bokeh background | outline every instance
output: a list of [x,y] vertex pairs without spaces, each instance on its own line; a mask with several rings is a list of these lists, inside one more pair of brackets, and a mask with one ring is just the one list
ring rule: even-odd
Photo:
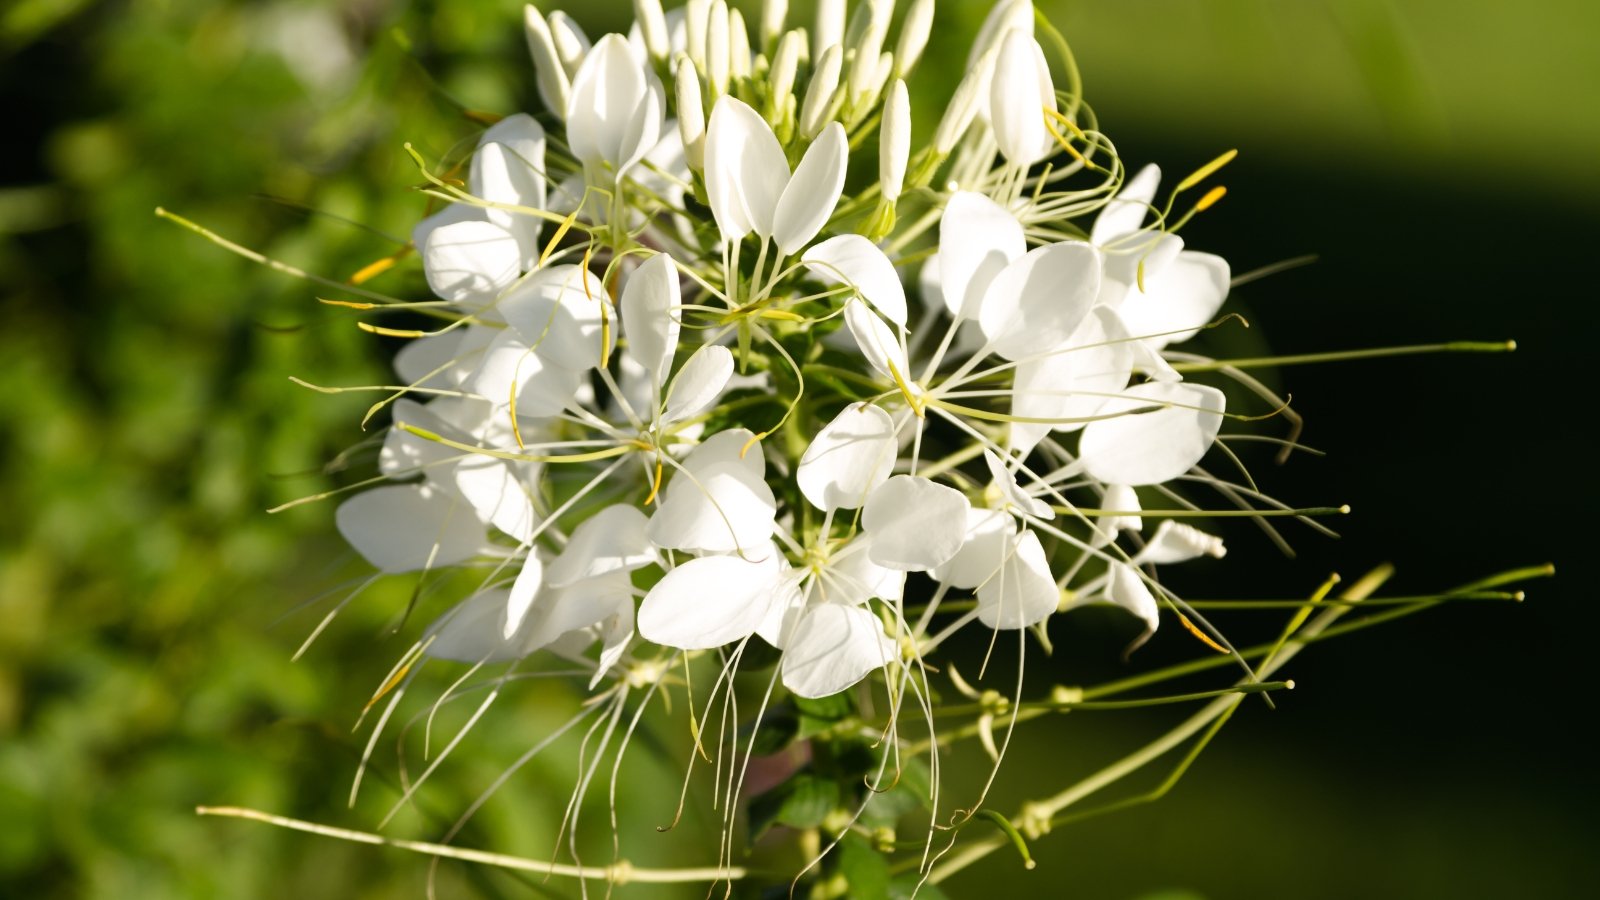
[[[354,603],[302,660],[289,659],[326,607],[296,611],[352,570],[324,504],[267,517],[267,506],[353,478],[320,467],[357,439],[362,397],[311,394],[287,378],[356,385],[381,379],[388,347],[314,301],[318,290],[251,265],[151,215],[160,204],[305,269],[342,278],[392,249],[423,209],[403,141],[435,157],[475,129],[460,107],[504,113],[536,105],[516,1],[14,0],[0,8],[0,311],[0,512],[0,893],[8,897],[421,897],[428,865],[421,857],[192,815],[196,803],[238,803],[359,829],[372,827],[395,794],[383,776],[353,812],[343,802],[362,739],[349,726],[407,639],[389,634],[408,589],[389,585]],[[1560,577],[1533,585],[1524,605],[1462,604],[1313,650],[1289,669],[1301,687],[1274,711],[1251,703],[1166,801],[1045,837],[1031,875],[1002,853],[946,884],[950,896],[1264,898],[1592,896],[1600,873],[1591,696],[1595,626],[1588,342],[1600,327],[1593,273],[1600,195],[1600,6],[1580,0],[1512,4],[1481,0],[1077,0],[1044,4],[1073,44],[1102,123],[1131,164],[1157,160],[1176,175],[1236,146],[1226,199],[1187,235],[1243,270],[1312,252],[1319,263],[1240,288],[1234,296],[1262,347],[1295,352],[1466,339],[1519,341],[1514,356],[1416,358],[1288,369],[1279,378],[1309,421],[1304,439],[1332,455],[1256,472],[1291,503],[1352,503],[1338,542],[1300,534],[1293,562],[1247,531],[1231,532],[1228,564],[1186,573],[1209,596],[1302,596],[1328,575],[1395,561],[1400,591],[1434,589],[1511,566],[1556,561]],[[573,707],[574,697],[551,687],[506,704],[396,831],[434,837],[495,773]],[[1001,781],[998,806],[1118,755],[1160,726],[1156,717],[1122,716],[1045,725]],[[552,756],[516,779],[461,842],[546,856],[573,764]],[[942,3],[929,56],[912,83],[914,104],[948,91],[986,4]],[[1055,678],[1118,668],[1119,622],[1086,612],[1063,639]],[[441,896],[576,896],[576,886],[445,865]],[[678,770],[641,754],[623,794],[665,821]],[[627,3],[603,0],[573,10],[592,35],[627,20]],[[1147,658],[1191,649],[1165,632]],[[635,860],[691,849],[664,839]]]

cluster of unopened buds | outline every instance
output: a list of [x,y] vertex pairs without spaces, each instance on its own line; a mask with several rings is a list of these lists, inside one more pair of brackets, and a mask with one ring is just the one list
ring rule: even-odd
[[[372,741],[428,659],[505,668],[496,686],[545,659],[582,672],[594,717],[579,796],[625,714],[686,683],[691,666],[713,666],[712,686],[688,697],[696,748],[720,717],[719,805],[731,828],[762,714],[774,704],[851,693],[882,699],[868,795],[897,780],[906,756],[931,753],[927,845],[983,801],[939,811],[936,671],[974,704],[978,735],[997,763],[996,720],[1017,723],[1029,637],[1047,652],[1053,618],[1088,603],[1114,604],[1136,619],[1144,639],[1171,620],[1239,670],[1247,691],[1282,654],[1256,654],[1260,670],[1158,578],[1161,567],[1225,553],[1221,539],[1192,526],[1216,497],[1236,515],[1308,517],[1200,464],[1214,447],[1244,470],[1221,431],[1225,421],[1285,414],[1287,405],[1241,369],[1179,347],[1219,320],[1232,278],[1226,260],[1187,248],[1179,230],[1224,194],[1207,183],[1233,156],[1227,152],[1162,193],[1154,165],[1130,174],[1084,102],[1070,50],[1026,0],[1002,0],[988,15],[965,60],[960,83],[925,142],[915,142],[906,80],[928,45],[935,4],[822,0],[810,28],[788,28],[785,2],[765,2],[755,31],[722,0],[663,11],[658,0],[636,0],[632,31],[591,41],[569,16],[526,8],[525,28],[544,112],[498,118],[465,159],[416,160],[434,209],[411,239],[435,301],[361,303],[363,309],[434,319],[432,330],[365,327],[408,340],[397,356],[377,480],[340,503],[339,531],[382,574],[416,573],[461,590],[460,599],[425,628],[373,700],[388,698]],[[1013,637],[1017,675],[1004,692],[975,689],[933,654],[965,629]],[[867,795],[820,824],[831,842],[855,828]],[[757,712],[730,716],[740,671],[756,678]],[[1198,374],[1219,378],[1254,407],[1244,416]],[[711,876],[739,877],[728,836]],[[1047,703],[1070,708],[1084,693],[1057,686]]]

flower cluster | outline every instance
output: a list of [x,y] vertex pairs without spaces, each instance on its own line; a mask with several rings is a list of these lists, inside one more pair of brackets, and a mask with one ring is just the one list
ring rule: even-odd
[[1244,511],[1278,504],[1200,467],[1230,414],[1223,390],[1185,376],[1222,370],[1272,411],[1278,400],[1256,381],[1177,347],[1216,321],[1232,277],[1226,260],[1186,248],[1181,228],[1223,196],[1221,187],[1196,191],[1232,157],[1227,153],[1162,194],[1154,165],[1130,174],[1084,102],[1067,46],[1025,0],[1001,0],[977,34],[956,90],[924,143],[916,144],[906,80],[928,45],[934,3],[823,3],[810,28],[787,28],[785,2],[766,2],[755,30],[722,0],[663,11],[658,0],[638,0],[632,31],[591,41],[569,16],[526,8],[526,32],[543,113],[505,116],[482,133],[468,159],[418,162],[439,205],[412,233],[433,300],[397,307],[441,322],[427,333],[378,329],[411,338],[393,362],[401,385],[378,462],[384,483],[343,500],[336,521],[347,541],[381,573],[459,573],[471,587],[426,629],[401,673],[421,658],[513,665],[543,653],[582,665],[594,692],[654,691],[682,659],[712,654],[724,694],[752,640],[779,653],[771,684],[798,698],[829,698],[876,675],[896,730],[905,701],[932,719],[928,658],[962,629],[1034,635],[1047,649],[1051,617],[1091,602],[1124,608],[1149,636],[1169,617],[1219,652],[1232,646],[1158,580],[1159,567],[1224,553],[1221,539],[1182,522],[1202,510],[1182,489],[1206,487]]

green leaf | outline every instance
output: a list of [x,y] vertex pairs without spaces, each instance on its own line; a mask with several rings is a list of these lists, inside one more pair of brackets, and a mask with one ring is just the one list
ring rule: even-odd
[[817,827],[830,812],[839,805],[841,796],[839,784],[810,772],[800,772],[785,782],[751,800],[749,814],[749,826],[753,841],[775,824],[801,829]]
[[792,701],[800,717],[798,737],[803,739],[828,730],[856,712],[856,704],[850,692],[842,692],[831,696],[813,699],[796,697]]
[[840,842],[838,871],[848,885],[848,896],[854,900],[887,900],[891,897],[889,865],[884,856],[874,849],[866,839],[854,833],[849,833]]

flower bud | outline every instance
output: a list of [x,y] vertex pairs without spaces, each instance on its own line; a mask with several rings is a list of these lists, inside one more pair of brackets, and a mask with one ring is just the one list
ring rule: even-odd
[[800,134],[809,139],[819,133],[830,113],[833,97],[838,87],[842,66],[843,51],[837,44],[827,48],[821,55],[810,81],[800,115]]
[[880,191],[884,199],[891,202],[897,199],[903,187],[909,158],[911,134],[911,117],[908,93],[904,81],[897,79],[889,89],[885,102],[880,125],[879,148],[879,181]]
[[690,168],[699,171],[704,169],[704,153],[705,121],[700,83],[693,62],[685,55],[679,55],[675,71],[675,94],[677,119],[686,159]]
[[590,41],[576,21],[560,10],[551,13],[548,19],[550,30],[558,56],[569,77],[574,76],[591,46]]
[[1034,11],[1030,0],[1002,0],[990,12],[982,25],[970,51],[967,61],[967,67],[970,71],[978,59],[1000,44],[1006,34],[1013,30],[1022,29],[1032,36],[1034,24]]
[[665,59],[670,49],[670,40],[660,0],[634,0],[635,17],[639,25],[646,48],[651,58],[657,60]]
[[729,52],[729,73],[731,78],[736,79],[749,78],[751,70],[751,50],[748,31],[742,13],[737,9],[730,9],[728,17]]
[[788,97],[792,95],[801,54],[804,47],[804,39],[802,31],[796,30],[784,34],[778,44],[769,74],[771,89],[772,109],[776,112],[781,112]]
[[970,68],[956,89],[935,132],[933,143],[936,153],[941,156],[948,156],[969,128],[979,109],[985,93],[984,88],[989,84],[994,63],[995,52],[991,51],[979,59],[974,67]]
[[870,26],[866,31],[861,40],[855,47],[855,55],[850,68],[846,98],[847,104],[857,104],[862,98],[872,94],[877,83],[877,77],[884,34],[883,30],[875,26]]
[[760,44],[764,49],[783,34],[788,5],[787,0],[764,0],[760,22]]
[[897,72],[901,74],[907,73],[914,68],[926,46],[930,36],[934,10],[934,0],[915,0],[902,25],[894,54],[897,65]]
[[537,8],[530,4],[525,6],[524,15],[526,39],[535,68],[538,92],[547,109],[561,119],[565,118],[570,91],[570,78],[559,57],[549,25]]
[[689,57],[700,71],[706,71],[707,58],[706,37],[711,0],[687,0],[684,9],[684,18],[686,38],[686,50]]
[[1013,166],[1028,166],[1044,158],[1050,152],[1051,140],[1044,121],[1044,109],[1056,109],[1054,86],[1042,50],[1030,33],[1019,29],[1007,33],[996,57],[990,95],[990,121],[1000,151]]
[[705,46],[705,68],[713,106],[717,99],[727,93],[729,82],[729,16],[725,0],[714,0],[708,12]]
[[842,44],[844,35],[845,13],[845,0],[818,0],[815,21],[815,26],[812,36],[813,58],[820,58],[829,47]]

